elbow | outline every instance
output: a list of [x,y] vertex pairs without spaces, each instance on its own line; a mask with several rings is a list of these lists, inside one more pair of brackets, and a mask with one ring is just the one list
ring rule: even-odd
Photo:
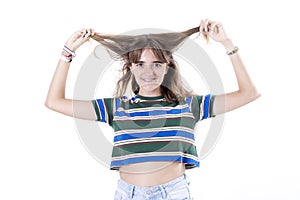
[[247,98],[249,102],[251,102],[257,99],[261,96],[261,94],[255,87],[253,88],[247,92]]
[[255,96],[254,100],[260,97],[261,95],[261,94],[258,90]]
[[44,104],[48,109],[53,110],[54,110],[54,106],[52,102],[48,99],[47,98]]
[[73,106],[72,102],[69,101],[65,99],[47,98],[44,104],[47,108],[56,112],[64,114],[69,116],[73,116],[72,112]]
[[48,109],[55,111],[57,111],[59,105],[59,101],[55,99],[49,98],[47,98],[44,104]]
[[254,100],[255,100],[261,96],[261,94],[257,89],[256,87],[253,87],[251,94],[251,96],[253,99]]

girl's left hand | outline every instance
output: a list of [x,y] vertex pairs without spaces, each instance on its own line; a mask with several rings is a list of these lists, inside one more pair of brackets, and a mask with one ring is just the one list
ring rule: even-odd
[[206,19],[207,20],[201,20],[199,31],[201,35],[202,33],[203,35],[208,42],[208,38],[212,38],[214,41],[222,43],[223,42],[229,39],[225,32],[225,31],[221,23],[219,22],[217,22]]

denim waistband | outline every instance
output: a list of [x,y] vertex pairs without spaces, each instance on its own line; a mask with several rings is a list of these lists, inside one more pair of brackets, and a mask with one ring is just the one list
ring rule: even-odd
[[150,194],[157,193],[157,192],[161,193],[163,197],[166,197],[168,192],[174,188],[171,187],[180,182],[185,181],[189,184],[189,181],[187,176],[185,175],[187,174],[183,174],[183,175],[171,181],[161,185],[154,186],[148,187],[136,186],[128,183],[121,179],[119,181],[118,186],[120,189],[121,187],[123,191],[130,195],[131,198],[135,192],[140,191],[138,192],[142,192],[146,194]]

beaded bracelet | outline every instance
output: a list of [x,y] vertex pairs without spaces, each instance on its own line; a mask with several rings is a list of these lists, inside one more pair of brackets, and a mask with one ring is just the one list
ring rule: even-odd
[[239,49],[236,45],[232,51],[227,51],[226,54],[228,55],[232,55],[238,52]]
[[70,63],[72,60],[73,59],[68,59],[68,58],[62,55],[61,58],[62,61]]
[[61,57],[61,60],[65,62],[69,62],[70,63],[72,61],[73,57],[77,56],[76,55],[75,52],[70,49],[66,46],[64,46],[63,49]]

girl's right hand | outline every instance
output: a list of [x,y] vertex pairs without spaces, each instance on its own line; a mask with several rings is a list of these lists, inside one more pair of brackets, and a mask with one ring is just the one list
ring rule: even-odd
[[65,44],[65,46],[69,48],[70,49],[75,52],[79,47],[87,41],[88,41],[90,37],[94,35],[95,33],[94,29],[80,29],[71,35]]

